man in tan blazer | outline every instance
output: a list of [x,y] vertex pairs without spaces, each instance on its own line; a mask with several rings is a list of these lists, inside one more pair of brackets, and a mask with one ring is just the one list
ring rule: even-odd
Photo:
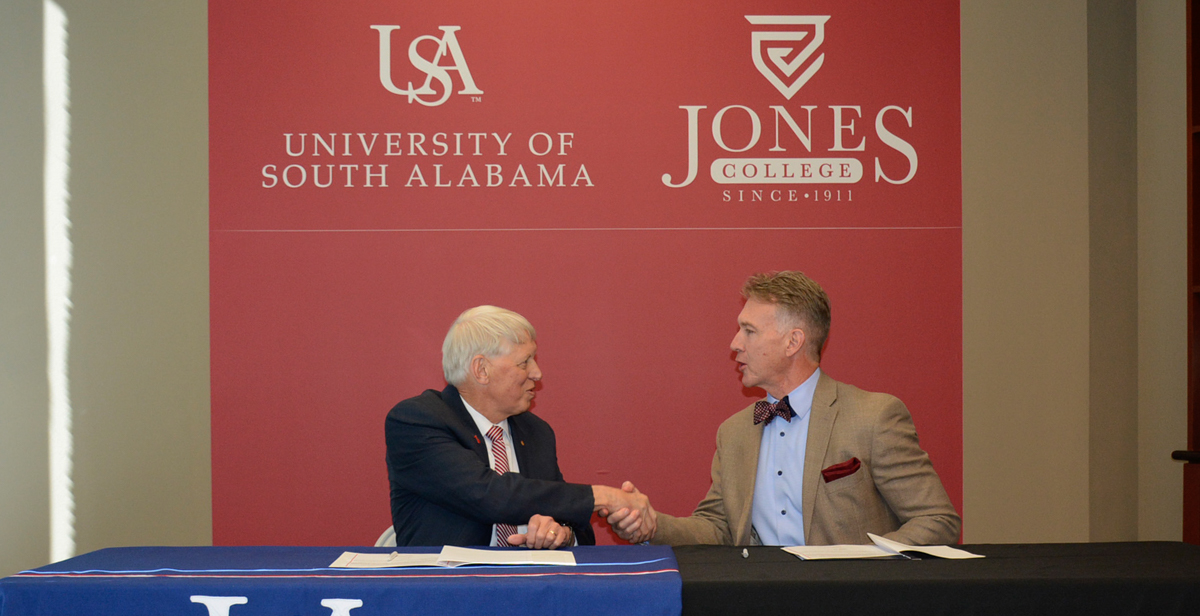
[[742,291],[747,303],[738,318],[739,330],[731,344],[746,387],[765,389],[769,397],[740,411],[720,425],[712,468],[712,487],[690,517],[679,518],[658,513],[656,532],[636,520],[638,515],[609,517],[618,533],[628,539],[646,539],[665,544],[787,545],[869,544],[868,531],[909,545],[957,543],[961,522],[917,437],[911,416],[901,401],[891,395],[867,392],[835,380],[819,371],[821,350],[829,332],[830,314],[828,298],[819,285],[798,271],[751,276]]

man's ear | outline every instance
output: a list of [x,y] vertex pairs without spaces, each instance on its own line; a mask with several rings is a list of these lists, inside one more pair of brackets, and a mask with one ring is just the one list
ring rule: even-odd
[[788,357],[792,357],[798,353],[803,349],[806,338],[804,331],[798,327],[790,330],[786,338],[787,342],[785,352]]
[[490,362],[482,354],[478,354],[470,359],[468,370],[469,375],[475,382],[481,385],[485,385],[489,383],[490,377]]

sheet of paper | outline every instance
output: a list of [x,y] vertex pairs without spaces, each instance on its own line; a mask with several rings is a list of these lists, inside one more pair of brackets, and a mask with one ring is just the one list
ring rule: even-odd
[[959,549],[946,546],[912,546],[891,540],[869,533],[868,537],[878,546],[900,553],[909,552],[915,552],[945,559],[959,559],[982,558],[985,556],[975,554]]
[[497,565],[552,565],[575,566],[576,562],[573,553],[568,551],[552,550],[531,550],[527,549],[505,550],[490,550],[474,549],[451,546],[444,546],[438,560],[439,565],[449,567],[478,564]]
[[916,554],[920,554],[947,559],[983,558],[983,556],[947,546],[913,546],[890,540],[868,532],[868,536],[876,545],[841,545],[784,547],[783,550],[805,560],[838,559],[897,558],[910,558]]
[[426,566],[451,567],[466,565],[546,565],[575,566],[576,562],[573,553],[566,551],[516,549],[508,550],[492,550],[474,549],[451,546],[444,546],[440,553],[366,553],[344,552],[329,567],[334,568],[381,568]]
[[783,550],[804,560],[845,559],[892,558],[904,558],[903,556],[893,551],[886,550],[875,545],[825,545],[821,546],[795,546],[782,548]]
[[344,552],[329,567],[334,568],[387,568],[392,567],[439,566],[440,553],[366,553]]

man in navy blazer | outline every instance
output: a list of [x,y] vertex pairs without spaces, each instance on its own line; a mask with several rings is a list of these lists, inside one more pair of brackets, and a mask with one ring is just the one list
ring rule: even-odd
[[565,483],[557,462],[555,435],[549,424],[528,411],[536,394],[534,390],[542,375],[536,361],[536,331],[520,314],[492,306],[481,306],[466,311],[454,322],[443,344],[443,369],[448,385],[442,391],[430,390],[399,403],[388,414],[385,424],[392,516],[398,546],[428,545],[493,546],[521,545],[550,549],[596,543],[590,521],[593,511],[632,518],[641,521],[632,534],[649,535],[656,519],[645,496],[608,487]]

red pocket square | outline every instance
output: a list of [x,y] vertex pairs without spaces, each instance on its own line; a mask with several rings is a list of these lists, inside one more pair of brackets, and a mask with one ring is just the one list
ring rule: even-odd
[[826,483],[827,483],[843,478],[852,474],[859,470],[861,463],[857,457],[854,457],[844,462],[832,465],[822,470],[821,473]]

